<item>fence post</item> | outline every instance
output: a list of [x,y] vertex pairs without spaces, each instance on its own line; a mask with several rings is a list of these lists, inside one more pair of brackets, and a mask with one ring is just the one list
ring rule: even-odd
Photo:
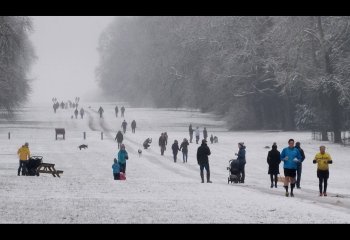
[[10,141],[10,132],[8,132],[8,138]]
[[103,132],[101,132],[101,140],[103,140]]
[[83,132],[84,141],[86,138],[86,132]]

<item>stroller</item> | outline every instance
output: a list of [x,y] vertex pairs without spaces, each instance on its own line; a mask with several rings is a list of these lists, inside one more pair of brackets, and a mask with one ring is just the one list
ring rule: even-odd
[[240,176],[239,165],[239,161],[236,159],[232,159],[230,160],[229,161],[229,167],[227,167],[227,170],[229,170],[228,185],[231,181],[231,183],[236,183],[240,182]]
[[39,172],[37,172],[38,167],[41,165],[43,156],[33,156],[29,158],[27,165],[27,176],[39,176]]

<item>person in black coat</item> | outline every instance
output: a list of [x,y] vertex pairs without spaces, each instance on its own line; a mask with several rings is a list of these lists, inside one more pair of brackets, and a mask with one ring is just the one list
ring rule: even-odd
[[198,147],[197,152],[197,161],[200,167],[200,170],[201,182],[204,183],[204,171],[203,173],[204,168],[206,169],[207,177],[207,183],[212,183],[210,180],[210,173],[208,156],[211,154],[209,147],[207,146],[207,142],[204,138],[200,147]]
[[135,133],[136,126],[136,122],[134,119],[131,124],[132,132],[133,133]]
[[177,157],[178,151],[180,150],[179,147],[178,142],[179,141],[175,140],[172,146],[174,161],[175,163],[177,159]]
[[296,142],[295,147],[296,148],[298,149],[302,157],[300,162],[297,163],[296,179],[296,183],[297,189],[300,189],[301,188],[300,185],[302,169],[302,162],[303,162],[305,158],[305,154],[303,150],[300,146],[300,142]]
[[280,157],[280,153],[277,149],[277,146],[275,142],[272,146],[272,150],[268,151],[267,162],[269,166],[268,170],[268,174],[270,174],[271,184],[271,188],[273,188],[273,181],[275,184],[275,188],[277,188],[277,176],[279,173],[279,165],[281,162]]
[[123,139],[123,135],[121,131],[118,131],[116,135],[115,140],[117,140],[118,144],[118,148],[119,150],[121,143],[122,145]]
[[246,147],[243,142],[239,142],[238,145],[239,151],[234,155],[237,155],[237,159],[239,163],[240,181],[240,183],[244,183],[245,179],[245,173],[246,155]]
[[187,162],[188,154],[188,146],[189,144],[187,139],[185,137],[184,139],[180,146],[180,151],[182,151],[183,155],[183,163]]

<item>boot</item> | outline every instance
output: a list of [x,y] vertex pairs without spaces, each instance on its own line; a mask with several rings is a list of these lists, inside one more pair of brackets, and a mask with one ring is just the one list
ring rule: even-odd
[[207,173],[207,183],[212,183],[210,180],[210,173]]
[[294,197],[293,190],[295,187],[295,183],[292,183],[291,186],[291,197]]
[[203,172],[200,173],[201,179],[201,183],[204,183],[204,176]]

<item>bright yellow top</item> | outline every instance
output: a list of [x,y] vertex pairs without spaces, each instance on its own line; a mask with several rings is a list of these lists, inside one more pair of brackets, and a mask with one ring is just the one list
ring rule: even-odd
[[330,155],[329,154],[325,152],[324,154],[318,153],[316,154],[314,159],[315,159],[318,165],[317,168],[319,170],[328,170],[329,168],[328,164],[328,160],[332,160]]
[[18,150],[17,154],[19,155],[19,159],[22,160],[28,160],[30,157],[30,152],[28,147],[24,146],[23,146]]

